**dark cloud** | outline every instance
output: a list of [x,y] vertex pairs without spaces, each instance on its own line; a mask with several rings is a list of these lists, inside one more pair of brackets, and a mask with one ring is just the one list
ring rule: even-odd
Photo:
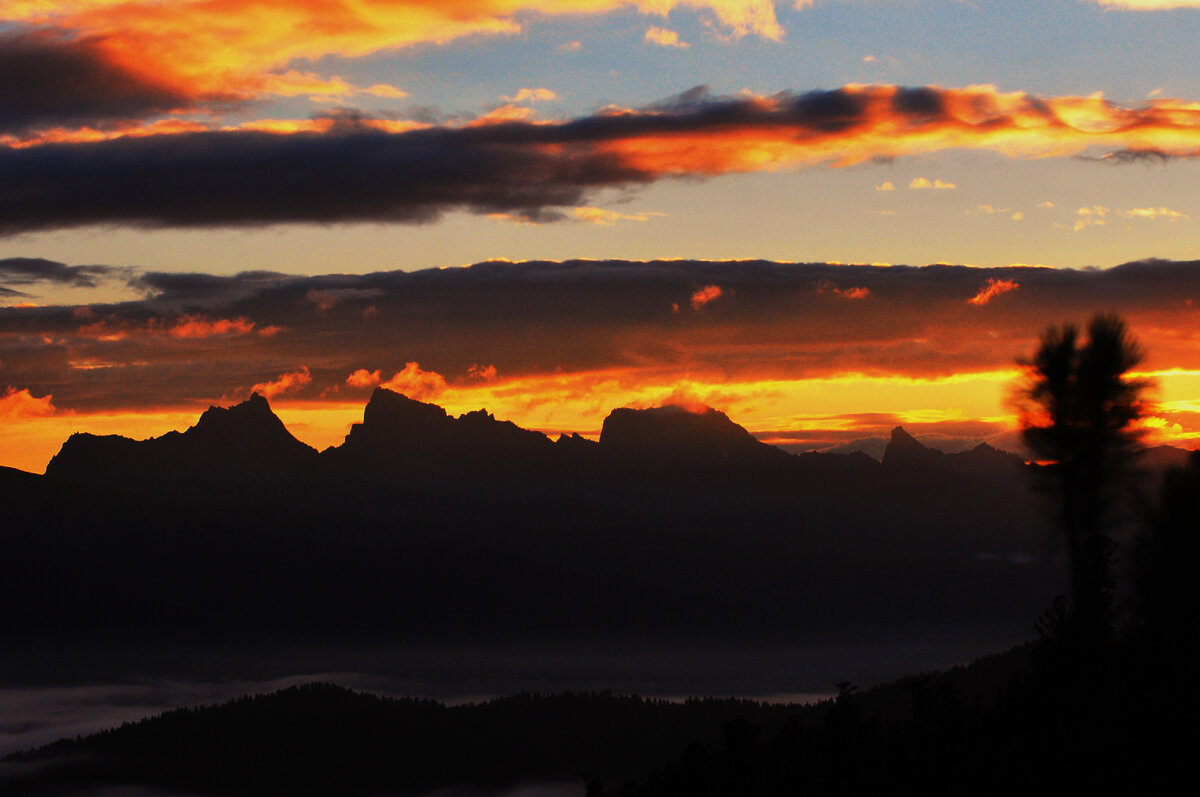
[[145,74],[136,74],[114,62],[98,41],[87,39],[71,39],[50,30],[37,30],[21,33],[0,34],[0,133],[20,134],[56,126],[93,126],[102,128],[195,105],[194,99],[181,89],[164,84]]
[[130,270],[117,267],[93,265],[71,266],[58,262],[39,258],[0,258],[0,287],[15,285],[27,285],[42,282],[56,283],[80,287],[95,287],[100,279],[125,273]]
[[617,157],[585,148],[563,154],[539,149],[533,125],[422,131],[396,135],[367,129],[347,130],[349,123],[328,134],[281,135],[256,132],[211,132],[114,140],[83,145],[49,145],[0,152],[0,233],[98,223],[121,223],[148,226],[252,225],[289,222],[390,221],[417,223],[432,221],[448,209],[463,208],[482,213],[502,212],[540,221],[556,217],[553,208],[579,204],[588,189],[647,180],[649,176],[622,165]]
[[[335,110],[328,131],[284,134],[245,130],[163,134],[84,143],[48,143],[21,149],[0,149],[0,234],[101,223],[164,227],[375,221],[426,224],[449,210],[504,214],[535,221],[556,221],[599,189],[632,186],[669,178],[700,178],[761,168],[761,163],[744,155],[763,143],[781,151],[782,162],[804,165],[834,161],[841,165],[955,146],[1023,152],[1042,135],[1058,148],[1118,147],[1114,159],[1131,159],[1122,131],[1142,132],[1149,124],[1167,134],[1194,135],[1194,129],[1155,109],[1099,108],[1122,127],[1103,138],[1063,125],[1053,100],[1000,94],[985,88],[956,90],[875,86],[760,97],[720,97],[700,87],[641,110],[605,110],[571,121],[542,124],[518,121],[386,132],[386,123],[351,109]],[[973,118],[961,118],[964,107],[974,107]],[[1042,126],[1029,126],[1029,116],[1040,117]],[[1155,158],[1144,149],[1136,158]]]
[[159,305],[176,304],[198,307],[209,305],[227,305],[236,300],[250,296],[269,288],[274,288],[304,279],[275,272],[263,271],[246,271],[231,278],[201,273],[148,272],[135,275],[129,281],[130,287],[143,291],[150,297],[156,298]]
[[941,93],[934,89],[926,87],[917,87],[915,88],[902,88],[898,90],[893,101],[897,110],[907,114],[918,114],[935,117],[944,113],[944,103]]
[[[1152,367],[1200,367],[1192,338],[1170,330],[1191,330],[1200,300],[1200,262],[1140,261],[1105,270],[1077,271],[1030,267],[984,269],[950,265],[882,267],[809,263],[674,261],[539,261],[518,263],[487,262],[464,268],[305,277],[263,272],[233,275],[145,273],[136,281],[148,298],[113,305],[0,309],[0,354],[5,380],[41,395],[51,392],[58,407],[80,409],[121,404],[144,406],[219,397],[307,366],[313,379],[296,396],[317,396],[359,369],[380,370],[384,379],[413,362],[454,382],[468,382],[472,367],[495,366],[501,379],[584,372],[628,372],[631,378],[743,380],[805,378],[848,372],[929,377],[1007,368],[1035,347],[1038,333],[1050,323],[1086,319],[1099,310],[1123,313],[1150,351]],[[1008,280],[1021,286],[980,306],[968,303],[991,280]],[[722,297],[697,312],[689,304],[694,292],[709,284],[722,288]],[[171,333],[183,322],[204,333],[191,338]]]

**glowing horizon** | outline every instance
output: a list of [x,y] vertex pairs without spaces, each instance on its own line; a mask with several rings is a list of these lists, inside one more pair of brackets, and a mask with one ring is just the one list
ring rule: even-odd
[[[1020,453],[1018,418],[1005,404],[1021,372],[1011,369],[931,379],[844,374],[825,379],[747,383],[701,383],[690,381],[623,388],[608,374],[609,389],[595,389],[594,375],[542,378],[536,386],[523,379],[472,386],[443,386],[434,394],[417,398],[443,407],[452,417],[482,409],[522,427],[547,434],[552,439],[563,433],[598,439],[602,422],[611,410],[697,403],[722,411],[761,440],[793,451],[830,449],[887,435],[897,425],[936,447],[960,448],[980,441]],[[198,404],[191,410],[180,408],[109,412],[8,414],[5,428],[7,466],[39,473],[69,435],[78,432],[145,439],[192,427],[205,407]],[[1158,399],[1141,424],[1147,435],[1146,444],[1200,448],[1200,403],[1190,398],[1200,392],[1200,371],[1172,369],[1135,374],[1155,381]],[[269,399],[273,411],[296,438],[318,450],[341,445],[352,424],[361,422],[366,395],[355,401]],[[881,389],[891,390],[891,401],[877,399]],[[230,406],[239,400],[226,398],[214,406]],[[788,409],[803,406],[804,413],[788,413]]]
[[1006,441],[1012,434],[1007,382],[1046,326],[1116,311],[1144,343],[1160,385],[1156,414],[1145,422],[1151,439],[1194,445],[1200,425],[1193,372],[1200,370],[1200,79],[1191,56],[1200,33],[1200,4],[1191,0],[1040,0],[1014,5],[767,0],[339,0],[286,4],[239,0],[14,0],[0,10],[0,460],[39,470],[75,422],[140,437],[188,426],[203,409],[261,392],[320,447],[336,442],[375,384],[462,411],[482,407],[531,429],[593,433],[611,408],[675,399],[710,403],[759,435],[793,448],[833,446],[901,422],[947,437]]

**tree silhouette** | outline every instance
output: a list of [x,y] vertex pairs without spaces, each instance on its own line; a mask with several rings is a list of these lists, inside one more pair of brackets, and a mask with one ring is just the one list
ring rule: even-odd
[[1110,631],[1113,600],[1112,543],[1108,533],[1113,520],[1114,491],[1131,469],[1141,439],[1134,423],[1145,410],[1142,395],[1149,383],[1128,374],[1145,357],[1142,347],[1131,337],[1123,321],[1115,315],[1098,314],[1090,321],[1084,341],[1075,325],[1051,326],[1042,334],[1040,346],[1032,359],[1018,361],[1026,375],[1017,397],[1025,442],[1043,464],[1042,473],[1058,502],[1058,520],[1069,560],[1071,597],[1070,628],[1082,644],[1101,642]]

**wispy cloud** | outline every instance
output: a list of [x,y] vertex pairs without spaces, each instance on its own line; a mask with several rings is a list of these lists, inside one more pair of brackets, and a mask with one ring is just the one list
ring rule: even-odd
[[940,179],[930,180],[924,177],[916,177],[909,184],[909,189],[927,189],[950,190],[957,188],[955,183]]
[[1106,207],[1101,205],[1079,207],[1076,212],[1076,218],[1073,228],[1076,232],[1091,226],[1105,226],[1110,218],[1121,218],[1135,220],[1157,220],[1161,219],[1175,222],[1189,218],[1188,214],[1166,207],[1148,207],[1127,209]]
[[990,278],[976,295],[969,299],[967,303],[977,306],[987,305],[994,297],[1016,290],[1021,286],[1014,280]]
[[612,226],[621,221],[629,221],[644,222],[655,216],[662,216],[666,214],[658,212],[625,213],[591,206],[575,207],[571,211],[574,218],[579,221],[604,226]]

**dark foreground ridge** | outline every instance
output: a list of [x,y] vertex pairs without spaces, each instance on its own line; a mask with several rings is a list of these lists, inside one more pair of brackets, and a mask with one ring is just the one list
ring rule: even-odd
[[[382,698],[327,684],[312,684],[199,709],[182,709],[77,740],[64,740],[35,751],[11,756],[0,768],[0,787],[37,793],[56,784],[137,784],[161,788],[260,794],[353,794],[472,787],[508,787],[530,781],[570,783],[583,792],[582,772],[601,767],[606,777],[637,777],[675,756],[692,740],[716,744],[722,724],[747,717],[779,729],[796,713],[813,709],[728,698],[671,702],[605,693],[526,694],[452,707],[431,700]],[[33,774],[20,779],[22,769]]]
[[805,706],[710,698],[671,702],[605,693],[527,694],[453,707],[429,700],[384,698],[317,683],[204,708],[176,710],[115,729],[13,755],[0,764],[0,785],[7,794],[79,795],[114,786],[167,790],[170,794],[311,795],[494,793],[520,785],[557,783],[582,797],[651,797],[920,794],[1157,793],[1187,789],[1190,745],[1187,732],[1168,721],[1180,704],[1152,680],[1163,673],[1140,656],[1144,645],[1127,637],[1098,659],[1062,671],[1063,640],[1047,638],[949,671],[911,676],[861,692],[851,683],[839,684],[837,698]]

